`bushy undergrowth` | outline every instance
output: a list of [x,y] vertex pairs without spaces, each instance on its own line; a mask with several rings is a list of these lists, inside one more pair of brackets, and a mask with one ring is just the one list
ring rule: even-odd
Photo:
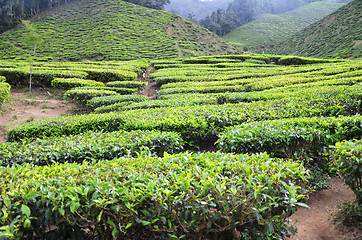
[[[127,232],[149,230],[160,236],[173,239],[190,234],[205,236],[210,233],[229,232],[235,236],[251,239],[281,238],[291,230],[286,224],[286,218],[292,214],[298,205],[306,206],[303,202],[304,192],[305,170],[300,163],[278,159],[273,159],[266,155],[234,155],[217,153],[199,154],[184,153],[177,155],[166,155],[162,158],[141,155],[136,158],[124,158],[94,163],[73,164],[67,163],[41,167],[26,164],[9,167],[0,167],[0,203],[2,224],[0,235],[7,238],[47,238],[51,236],[61,237],[74,234],[80,239],[91,238],[96,235],[99,239],[127,239]],[[48,229],[56,223],[57,229]]]

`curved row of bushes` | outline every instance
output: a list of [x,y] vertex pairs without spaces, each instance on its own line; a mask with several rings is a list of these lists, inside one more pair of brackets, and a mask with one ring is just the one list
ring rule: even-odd
[[241,236],[249,239],[264,238],[283,238],[290,230],[285,219],[293,213],[298,205],[307,206],[303,203],[305,175],[306,171],[301,164],[290,160],[273,159],[266,155],[236,155],[217,153],[197,154],[183,153],[176,155],[166,155],[162,158],[141,155],[136,158],[122,158],[109,161],[101,161],[93,163],[74,164],[68,163],[41,167],[26,164],[9,167],[0,167],[0,209],[0,218],[2,222],[0,237],[11,238],[37,238],[46,239],[52,236],[59,238],[72,235],[79,239],[91,239],[95,236],[101,239],[127,238],[129,232],[148,231],[158,236],[174,239],[188,235],[206,236],[210,233],[227,232],[236,237]]
[[134,156],[138,153],[146,150],[161,156],[164,152],[173,153],[180,151],[183,147],[183,140],[175,133],[155,131],[142,131],[141,130],[128,132],[124,131],[119,131],[107,133],[101,132],[87,132],[72,136],[65,136],[53,138],[39,139],[31,142],[9,143],[0,144],[0,165],[5,166],[27,162],[36,165],[47,165],[56,162],[75,162],[80,163],[84,161],[103,160],[109,160],[123,156]]
[[127,102],[140,102],[148,100],[148,98],[144,96],[140,95],[112,95],[110,96],[94,97],[87,102],[87,107],[93,109],[104,106],[111,105],[118,103]]
[[99,114],[95,114],[61,117],[42,120],[25,124],[9,131],[8,138],[9,141],[17,141],[26,138],[53,136],[57,136],[67,134],[77,134],[88,130],[97,131],[101,130],[108,131],[115,131],[121,129],[129,130],[138,129],[156,129],[164,131],[180,132],[185,141],[194,141],[215,140],[217,134],[222,128],[243,123],[247,121],[255,121],[299,117],[326,116],[353,115],[361,112],[361,90],[357,91],[347,91],[343,93],[322,96],[316,99],[312,98],[308,99],[300,98],[288,98],[269,101],[262,101],[247,103],[176,107],[152,109],[133,110],[123,112]]
[[351,139],[362,136],[362,116],[341,117],[324,117],[302,118],[282,119],[276,120],[244,123],[240,125],[227,128],[219,135],[218,146],[224,152],[245,153],[268,152],[274,156],[287,158],[294,157],[306,158],[306,156],[318,156],[324,152],[324,148],[339,141],[347,139]]
[[56,78],[51,81],[51,86],[55,88],[62,89],[69,89],[77,87],[105,87],[105,84],[101,82],[93,81],[95,80],[90,80],[75,78]]

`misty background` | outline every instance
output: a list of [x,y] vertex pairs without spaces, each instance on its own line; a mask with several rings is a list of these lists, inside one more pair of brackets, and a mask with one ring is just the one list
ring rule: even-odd
[[[169,4],[165,5],[165,10],[177,14],[194,22],[206,28],[220,36],[223,36],[229,33],[238,27],[242,25],[255,20],[264,14],[278,14],[293,10],[307,4],[319,1],[317,0],[170,0]],[[347,3],[354,0],[326,0],[330,2]]]

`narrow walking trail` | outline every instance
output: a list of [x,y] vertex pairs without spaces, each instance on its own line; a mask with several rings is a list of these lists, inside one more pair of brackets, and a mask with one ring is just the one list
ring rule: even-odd
[[141,94],[147,97],[151,100],[155,100],[157,97],[157,92],[159,89],[159,88],[156,83],[156,82],[149,78],[151,72],[153,68],[151,65],[150,67],[148,67],[143,75],[139,77],[139,80],[142,81],[147,82],[147,86],[146,87]]

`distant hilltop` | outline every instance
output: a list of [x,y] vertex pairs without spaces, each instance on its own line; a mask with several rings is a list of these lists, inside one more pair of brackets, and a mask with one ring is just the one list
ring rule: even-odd
[[292,36],[279,44],[273,49],[273,53],[314,57],[333,58],[357,58],[362,57],[362,0],[355,0],[340,8],[336,11]]
[[[41,40],[37,47],[37,60],[70,60],[74,61],[83,60],[127,60],[143,58],[150,58],[154,59],[161,58],[186,57],[204,55],[227,54],[238,53],[237,49],[211,32],[176,15],[163,11],[146,8],[119,0],[110,2],[106,0],[83,0],[70,3],[48,10],[34,16],[31,20]],[[28,59],[30,48],[27,43],[27,30],[21,25],[0,35],[0,58],[5,59]]]

